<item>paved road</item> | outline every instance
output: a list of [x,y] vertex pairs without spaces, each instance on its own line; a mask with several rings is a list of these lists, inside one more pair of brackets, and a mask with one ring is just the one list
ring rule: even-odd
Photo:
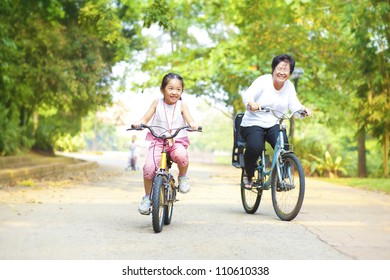
[[239,170],[229,166],[192,163],[190,169],[192,191],[185,195],[179,194],[179,202],[175,204],[172,224],[164,227],[163,233],[154,234],[151,224],[151,216],[140,215],[136,209],[143,193],[141,171],[123,171],[126,154],[107,153],[103,155],[73,155],[97,161],[102,165],[97,172],[58,181],[43,181],[31,187],[0,187],[0,260],[23,259],[90,259],[94,260],[105,259],[120,260],[124,259],[143,260],[153,259],[170,260],[231,260],[235,259],[268,260],[317,260],[390,259],[390,196],[386,195],[327,184],[308,178],[306,196],[300,215],[292,222],[281,222],[273,211],[270,192],[265,194],[258,212],[253,215],[245,214],[241,204],[238,182]]

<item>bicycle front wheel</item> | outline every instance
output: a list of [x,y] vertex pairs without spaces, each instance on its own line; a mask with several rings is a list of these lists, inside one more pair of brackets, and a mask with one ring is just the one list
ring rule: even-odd
[[243,207],[247,214],[254,214],[257,210],[260,204],[262,195],[262,190],[256,187],[254,187],[250,190],[245,188],[244,186],[243,179],[244,169],[242,169],[241,180],[241,198]]
[[165,225],[169,225],[171,223],[173,210],[173,205],[176,194],[175,192],[176,192],[174,185],[174,182],[171,181],[170,184],[171,192],[171,196],[167,202],[165,206],[164,223]]
[[164,176],[160,175],[156,175],[156,176],[153,181],[152,190],[152,220],[153,228],[156,233],[158,233],[162,231],[164,224],[165,212],[165,189],[164,184],[165,186],[166,179]]
[[280,219],[284,221],[291,221],[297,216],[303,204],[305,188],[305,180],[303,168],[297,156],[292,153],[287,153],[282,155],[282,162],[280,166],[281,178],[282,176],[282,183],[279,179],[277,169],[279,167],[275,167],[272,173],[272,201],[275,212]]

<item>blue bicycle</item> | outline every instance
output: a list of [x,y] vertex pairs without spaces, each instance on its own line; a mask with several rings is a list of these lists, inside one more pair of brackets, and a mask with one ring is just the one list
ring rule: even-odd
[[286,150],[283,135],[284,128],[283,121],[290,118],[296,113],[306,116],[306,111],[300,110],[292,113],[288,115],[268,107],[264,107],[258,112],[272,112],[274,116],[278,119],[279,129],[279,135],[274,150],[272,161],[269,163],[269,157],[264,149],[258,160],[252,188],[250,189],[245,188],[243,181],[244,169],[245,166],[243,157],[245,149],[245,143],[240,134],[239,130],[243,114],[242,112],[236,116],[234,122],[234,143],[232,159],[233,166],[242,169],[241,178],[241,198],[243,206],[246,212],[253,215],[257,210],[261,201],[263,191],[271,189],[273,207],[275,212],[280,219],[284,221],[291,221],[297,216],[303,204],[305,189],[305,178],[303,168],[298,158],[291,149]]

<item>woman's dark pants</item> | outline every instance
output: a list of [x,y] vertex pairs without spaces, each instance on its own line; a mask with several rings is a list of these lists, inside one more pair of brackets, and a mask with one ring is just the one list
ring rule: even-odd
[[[265,147],[265,141],[267,141],[272,147],[274,150],[276,143],[277,139],[279,135],[279,124],[269,128],[262,128],[258,126],[240,127],[241,136],[245,139],[246,145],[244,156],[245,170],[249,178],[253,178],[257,160],[261,154]],[[285,129],[283,132],[285,146],[285,149],[288,149],[288,140]]]

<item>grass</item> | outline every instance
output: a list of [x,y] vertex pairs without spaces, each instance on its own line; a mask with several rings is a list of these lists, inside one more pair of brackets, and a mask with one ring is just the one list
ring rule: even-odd
[[383,192],[387,194],[390,194],[390,178],[317,178],[320,179],[320,180],[339,185],[354,187],[367,190]]
[[20,181],[19,184],[19,185],[28,187],[32,187],[36,185],[35,184],[32,180],[22,180],[24,181]]

